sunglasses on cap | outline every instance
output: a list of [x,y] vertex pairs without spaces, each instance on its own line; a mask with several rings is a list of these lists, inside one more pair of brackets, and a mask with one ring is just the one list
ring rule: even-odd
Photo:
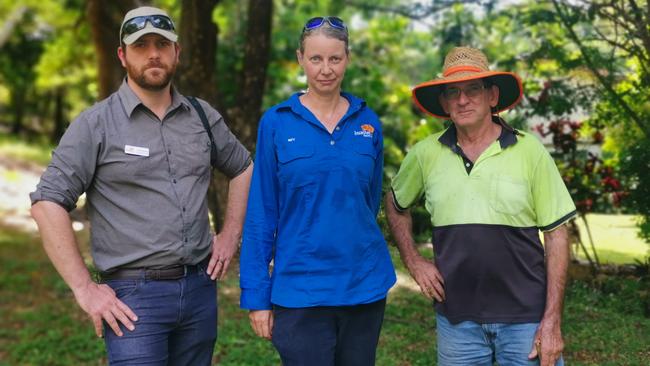
[[324,17],[315,17],[308,20],[304,25],[303,32],[312,30],[320,27],[327,22],[333,28],[341,30],[347,31],[347,28],[342,19],[337,17],[329,16]]
[[170,18],[164,15],[148,15],[146,16],[140,16],[132,18],[125,22],[122,27],[121,32],[121,39],[129,35],[141,30],[145,28],[148,21],[153,27],[160,29],[175,32],[175,28],[173,23]]

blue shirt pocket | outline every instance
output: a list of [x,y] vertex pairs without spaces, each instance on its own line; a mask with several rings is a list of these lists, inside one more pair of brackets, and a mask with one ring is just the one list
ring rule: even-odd
[[353,145],[352,150],[356,153],[351,157],[353,160],[351,166],[354,169],[357,176],[360,180],[367,183],[373,179],[375,164],[377,153],[375,146],[370,142],[358,143]]
[[292,187],[301,186],[314,181],[314,173],[316,169],[315,163],[312,159],[315,153],[314,145],[291,143],[286,143],[278,146],[277,150],[278,168],[278,177],[280,182]]
[[286,164],[294,160],[304,158],[308,158],[314,155],[314,150],[313,146],[307,144],[287,143],[278,146],[277,155],[278,153],[278,161],[282,164]]

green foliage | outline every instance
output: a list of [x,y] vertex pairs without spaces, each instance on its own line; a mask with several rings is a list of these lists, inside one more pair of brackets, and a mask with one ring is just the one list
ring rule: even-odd
[[0,156],[18,160],[18,161],[31,162],[44,166],[48,164],[51,159],[51,152],[54,147],[47,142],[44,141],[40,144],[28,143],[16,137],[8,135],[0,135]]
[[13,3],[13,7],[8,11],[10,27],[4,30],[9,32],[9,37],[3,45],[0,41],[0,79],[6,87],[11,100],[10,115],[0,116],[0,125],[7,124],[8,119],[22,119],[32,137],[36,134],[49,134],[53,128],[54,113],[53,102],[55,93],[66,95],[63,107],[65,120],[69,120],[96,98],[96,66],[87,24],[79,22],[84,13],[85,3],[81,1],[28,0],[19,2],[3,2],[2,6]]
[[[615,97],[606,91],[597,75],[610,85],[617,96],[643,121],[650,121],[650,71],[640,32],[629,31],[636,26],[622,27],[619,22],[629,20],[630,3],[621,3],[620,17],[606,17],[604,11],[611,10],[611,2],[600,0],[588,2],[559,2],[557,7],[551,2],[528,1],[524,2],[482,1],[476,4],[464,2],[404,2],[393,0],[358,1],[353,4],[343,1],[274,1],[271,56],[263,104],[266,109],[306,86],[295,53],[305,20],[317,15],[336,15],[345,19],[350,31],[351,61],[344,82],[344,89],[365,99],[381,118],[385,137],[385,186],[395,174],[408,148],[428,135],[443,129],[443,123],[416,110],[411,100],[411,88],[416,84],[434,78],[441,72],[443,57],[452,46],[469,45],[485,50],[493,69],[514,71],[523,77],[526,95],[519,107],[502,115],[516,128],[528,131],[529,125],[565,119],[582,123],[580,144],[597,132],[604,136],[602,163],[615,169],[624,150],[636,145],[645,133]],[[70,120],[95,100],[97,93],[97,69],[89,27],[85,20],[85,1],[27,0],[19,2],[0,0],[0,20],[10,25],[5,41],[0,34],[0,126],[7,126],[16,109],[13,103],[17,95],[25,100],[23,120],[33,134],[48,134],[53,130],[54,95],[63,95],[64,120]],[[225,0],[219,2],[213,15],[219,31],[216,70],[221,106],[232,106],[238,89],[247,19],[247,2]],[[154,0],[153,4],[167,8],[176,19],[180,19],[182,2],[175,0]],[[428,218],[417,213],[418,237],[427,237]],[[640,11],[637,16],[647,24],[646,13]],[[584,190],[594,189],[595,185],[583,182]],[[570,35],[569,28],[577,35],[580,45]],[[626,48],[614,45],[619,41],[624,45],[640,45]],[[631,204],[628,210],[639,210],[640,206]],[[631,182],[638,173],[627,173]]]
[[650,139],[646,138],[624,150],[621,155],[621,173],[628,179],[629,189],[628,205],[637,212],[644,213],[638,224],[640,229],[640,236],[646,241],[650,243],[650,143]]

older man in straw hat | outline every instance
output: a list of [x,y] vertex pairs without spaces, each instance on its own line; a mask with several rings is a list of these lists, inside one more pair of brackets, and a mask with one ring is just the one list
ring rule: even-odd
[[[489,71],[487,58],[481,51],[466,47],[453,48],[444,60],[443,77],[417,85],[413,91],[413,99],[422,110],[434,116],[451,120],[450,127],[417,143],[409,152],[392,182],[392,192],[387,195],[386,209],[389,222],[403,261],[425,295],[434,300],[437,317],[439,365],[492,365],[494,360],[500,365],[562,364],[563,341],[561,331],[562,306],[569,253],[565,223],[575,216],[575,207],[550,155],[535,137],[511,128],[497,113],[515,106],[522,97],[522,83],[514,73]],[[423,197],[431,217],[435,258],[433,263],[424,259],[414,247],[409,209]],[[540,229],[544,234],[544,247],[538,238]]]
[[[118,55],[128,74],[118,91],[82,113],[68,128],[37,188],[31,195],[33,216],[38,224],[47,254],[62,277],[71,288],[79,305],[93,321],[97,335],[105,339],[109,363],[113,365],[210,365],[217,332],[216,279],[224,275],[238,245],[243,222],[252,166],[249,153],[231,133],[219,113],[204,102],[182,96],[171,84],[180,51],[173,22],[163,10],[150,7],[140,7],[127,12],[122,23]],[[93,281],[78,250],[67,211],[74,209],[78,198],[85,191],[91,225],[91,240],[93,260],[100,273],[100,284]],[[215,237],[210,231],[206,194],[210,180],[211,165],[230,177],[228,206],[223,230]]]

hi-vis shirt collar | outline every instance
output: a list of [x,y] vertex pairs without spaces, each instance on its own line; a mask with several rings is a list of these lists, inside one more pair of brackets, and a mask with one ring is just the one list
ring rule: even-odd
[[[517,141],[517,136],[521,135],[518,131],[507,124],[504,120],[497,116],[492,116],[492,122],[501,125],[502,128],[501,133],[498,139],[502,150],[509,146],[514,145]],[[457,152],[457,130],[453,122],[448,129],[439,137],[438,141],[443,144],[449,147],[452,151]]]

